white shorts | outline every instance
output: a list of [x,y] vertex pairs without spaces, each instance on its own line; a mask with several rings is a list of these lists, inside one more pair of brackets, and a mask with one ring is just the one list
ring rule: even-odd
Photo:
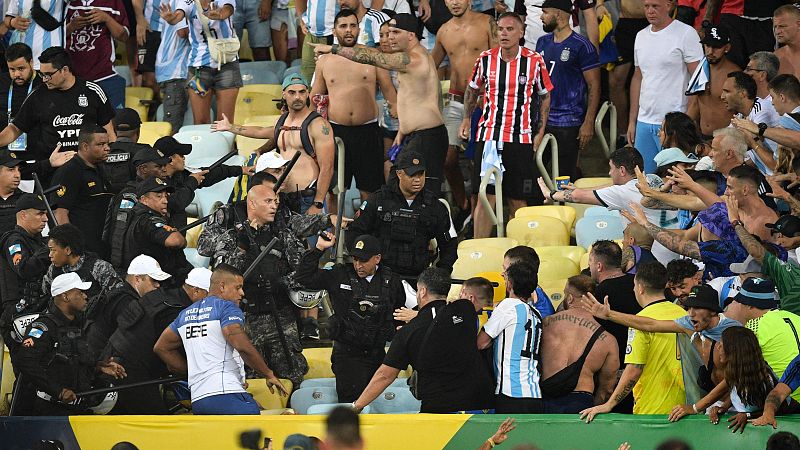
[[459,135],[459,129],[464,117],[464,105],[461,103],[451,99],[444,109],[444,120],[448,135],[449,146],[461,146],[463,142]]

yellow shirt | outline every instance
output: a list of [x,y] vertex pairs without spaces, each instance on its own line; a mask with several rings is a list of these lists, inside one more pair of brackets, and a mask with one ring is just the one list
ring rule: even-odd
[[[654,333],[641,331],[630,328],[626,350],[625,364],[644,364],[643,372],[633,390],[635,403],[633,409],[633,414],[668,414],[675,405],[685,403],[685,393],[676,333]],[[672,320],[685,316],[686,312],[679,306],[665,300],[647,306],[636,315],[660,320]]]
[[[788,365],[800,350],[800,316],[789,311],[773,310],[766,313],[759,318],[748,321],[746,327],[752,330],[756,335],[765,360],[775,373],[778,378],[782,376]],[[800,401],[800,388],[790,395],[796,400]]]

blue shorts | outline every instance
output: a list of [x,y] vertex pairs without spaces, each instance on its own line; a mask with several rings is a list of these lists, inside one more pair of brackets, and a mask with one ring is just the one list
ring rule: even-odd
[[650,124],[638,121],[636,123],[635,147],[640,153],[644,161],[645,168],[645,173],[655,173],[657,167],[654,158],[657,153],[661,150],[661,145],[658,134],[660,128],[660,124]]
[[220,394],[211,396],[192,402],[192,413],[195,415],[260,415],[260,408],[250,393],[242,393]]
[[248,40],[250,48],[270,48],[272,44],[270,26],[270,18],[262,22],[259,17],[258,12],[261,0],[236,0],[235,8],[233,16],[233,23],[235,31],[241,40],[245,28],[248,32]]

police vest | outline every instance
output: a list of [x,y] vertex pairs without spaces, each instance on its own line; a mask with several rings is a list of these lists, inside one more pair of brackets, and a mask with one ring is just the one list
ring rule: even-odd
[[414,209],[410,208],[405,199],[401,199],[402,195],[389,191],[384,190],[378,200],[378,213],[380,222],[378,235],[381,241],[381,246],[385,264],[402,273],[411,272],[417,274],[423,271],[430,263],[431,258],[429,252],[429,237],[426,232],[436,227],[434,211],[438,201],[434,195],[426,190],[422,191],[423,198],[421,204]]
[[110,205],[103,233],[103,240],[110,249],[110,254],[109,261],[113,267],[122,273],[126,272],[127,267],[123,267],[123,250],[125,233],[133,217],[133,207],[139,202],[134,192],[132,190],[118,193]]
[[282,114],[277,121],[274,128],[274,141],[277,146],[279,136],[282,131],[300,130],[301,143],[306,153],[312,158],[316,159],[316,155],[308,131],[308,127],[311,122],[318,117],[322,116],[315,111],[312,111],[303,121],[300,127],[284,127],[284,123],[287,121],[288,113]]
[[[284,305],[290,304],[287,287],[280,280],[291,271],[286,256],[285,244],[275,232],[262,229],[252,235],[245,229],[240,230],[238,237],[240,242],[245,239],[249,242],[245,256],[242,270],[246,270],[258,256],[264,247],[275,237],[279,238],[278,242],[260,262],[256,268],[254,274],[245,281],[244,288],[246,298],[242,301],[243,309],[247,313],[262,314],[272,312],[270,302],[276,302],[275,307],[279,304]],[[243,228],[250,226],[244,223]]]
[[94,359],[90,353],[85,335],[85,330],[82,326],[68,325],[61,325],[53,316],[50,311],[42,314],[32,323],[31,327],[36,326],[41,329],[46,329],[50,333],[57,333],[54,345],[48,354],[41,354],[45,358],[44,365],[52,369],[51,375],[64,386],[68,386],[75,390],[81,390],[89,388],[92,382],[95,363]]
[[[0,290],[3,306],[11,302],[22,307],[17,309],[17,313],[37,311],[41,311],[47,302],[48,298],[42,291],[42,281],[43,275],[34,279],[23,279],[14,272],[5,257],[0,257]],[[2,251],[8,251],[7,241],[14,235],[20,236],[32,255],[45,246],[44,242],[34,239],[15,228],[0,237]],[[0,325],[6,326],[12,317],[3,317],[0,321]],[[24,299],[24,303],[19,301]]]
[[138,151],[149,147],[148,145],[118,140],[110,146],[110,150],[104,165],[105,172],[112,192],[116,194],[123,190],[129,181],[135,180],[135,171],[132,165],[132,160]]
[[167,295],[161,290],[157,290],[128,305],[118,319],[118,328],[111,336],[109,341],[118,354],[124,358],[136,357],[151,361],[159,360],[151,350],[164,329],[156,329],[156,318],[166,311],[172,312],[172,321],[187,306],[175,301],[170,302],[163,298]]
[[367,284],[357,276],[354,269],[348,268],[349,280],[352,291],[352,298],[349,309],[342,314],[337,313],[329,318],[329,334],[331,339],[364,350],[383,348],[388,340],[393,336],[393,310],[391,286],[393,273],[388,267],[382,266],[380,270],[381,284],[379,295],[370,294]]
[[[92,297],[98,295],[102,289],[99,282],[101,280],[96,280],[93,273],[93,269],[98,259],[98,257],[93,252],[86,252],[83,257],[83,262],[80,267],[74,272],[78,274],[83,281],[92,281],[92,286],[86,292],[87,297]],[[58,268],[53,267],[53,279],[62,274],[68,273],[63,266]]]

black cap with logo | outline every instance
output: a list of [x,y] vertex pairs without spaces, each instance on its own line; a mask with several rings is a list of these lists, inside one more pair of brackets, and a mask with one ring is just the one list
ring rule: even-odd
[[165,191],[169,193],[174,192],[174,188],[161,179],[156,177],[149,177],[138,184],[136,192],[137,197],[140,197],[145,194],[152,192],[160,192]]
[[775,223],[769,224],[765,224],[766,227],[770,229],[772,233],[780,233],[786,237],[796,237],[800,232],[800,218],[792,215],[783,215]]
[[396,169],[402,169],[407,175],[411,176],[426,170],[425,162],[421,154],[413,151],[401,151],[395,162]]
[[381,253],[380,241],[372,235],[365,234],[359,236],[354,242],[353,246],[350,250],[350,255],[361,260],[367,260]]
[[153,147],[162,152],[166,156],[170,156],[177,154],[185,156],[191,153],[192,149],[192,144],[183,144],[179,142],[172,136],[165,136],[160,138],[154,143]]
[[162,151],[155,149],[149,146],[141,149],[133,156],[132,161],[134,167],[137,167],[142,164],[150,162],[153,162],[160,166],[168,164],[171,160],[170,156],[165,155]]
[[15,204],[15,209],[17,212],[29,209],[35,209],[40,211],[44,211],[47,209],[44,200],[40,195],[36,194],[28,193],[24,193],[17,201]]
[[24,160],[18,158],[16,154],[7,150],[2,150],[0,153],[0,165],[11,168],[22,164],[26,164]]
[[699,42],[714,48],[720,48],[730,43],[730,36],[726,28],[714,25],[704,28],[705,34],[704,38]]
[[683,300],[683,306],[710,310],[718,313],[722,312],[719,300],[719,295],[714,288],[706,284],[702,284],[692,288],[686,299]]

